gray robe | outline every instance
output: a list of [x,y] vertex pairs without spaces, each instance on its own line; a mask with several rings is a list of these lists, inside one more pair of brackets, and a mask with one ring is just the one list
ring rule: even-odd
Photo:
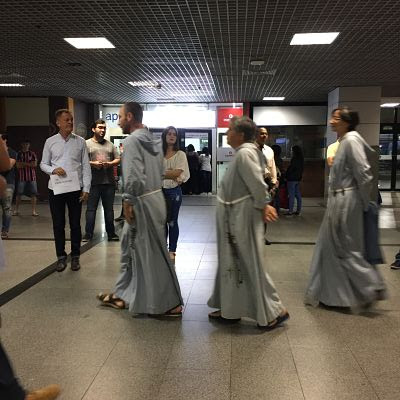
[[330,172],[329,187],[329,194],[327,208],[319,233],[311,263],[310,277],[305,300],[307,304],[316,305],[320,302],[328,306],[355,307],[369,304],[379,297],[384,297],[385,285],[379,272],[374,266],[367,262],[364,256],[364,230],[363,221],[364,213],[368,208],[372,177],[371,169],[367,159],[367,152],[373,151],[356,131],[350,131],[342,138]]
[[246,143],[236,149],[236,154],[224,176],[219,189],[217,211],[218,269],[213,293],[208,302],[209,307],[220,309],[223,317],[230,319],[248,317],[255,320],[261,325],[266,325],[275,319],[284,309],[271,279],[264,270],[264,237],[263,209],[269,197],[263,178],[262,163],[262,154],[253,143]]
[[133,313],[161,314],[183,303],[179,285],[174,268],[171,264],[167,248],[165,235],[166,209],[165,199],[161,190],[163,170],[163,155],[160,141],[154,138],[151,132],[146,129],[138,129],[125,139],[122,161],[122,171],[124,187],[123,199],[133,204],[135,219],[133,226],[125,222],[121,237],[121,271],[117,281],[114,293],[129,305],[129,310]]

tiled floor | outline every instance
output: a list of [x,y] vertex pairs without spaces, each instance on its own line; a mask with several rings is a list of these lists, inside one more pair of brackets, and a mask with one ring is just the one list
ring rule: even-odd
[[[321,199],[306,199],[302,216],[297,218],[284,217],[268,227],[269,238],[275,244],[265,247],[265,267],[273,278],[291,317],[286,326],[269,333],[260,332],[250,320],[234,325],[224,325],[208,322],[206,302],[210,294],[217,265],[214,216],[215,198],[194,196],[185,198],[180,217],[180,239],[177,257],[177,272],[186,305],[182,321],[163,321],[146,318],[132,318],[128,312],[102,308],[94,297],[99,291],[112,289],[119,267],[119,243],[102,242],[83,253],[81,272],[54,273],[2,307],[3,327],[0,332],[4,344],[24,385],[31,388],[55,382],[61,384],[63,391],[60,398],[65,400],[200,399],[285,399],[292,400],[389,399],[398,400],[400,396],[400,271],[391,271],[387,265],[380,266],[392,296],[367,315],[355,315],[304,306],[303,299],[313,247],[324,210]],[[46,205],[41,205],[39,218],[24,216],[13,219],[12,237],[37,240],[9,240],[4,242],[8,261],[8,268],[0,273],[0,293],[54,261],[51,224]],[[400,246],[399,222],[399,195],[384,194],[381,237],[387,261],[391,261]],[[99,215],[97,229],[101,235],[101,219]]]

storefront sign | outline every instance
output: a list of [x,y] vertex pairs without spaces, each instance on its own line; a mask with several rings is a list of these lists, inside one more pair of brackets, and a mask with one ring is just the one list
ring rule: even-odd
[[217,111],[218,119],[218,123],[217,128],[229,127],[229,124],[230,120],[233,116],[237,116],[239,117],[243,116],[243,109],[241,108],[218,108]]
[[223,162],[232,161],[235,154],[235,150],[233,148],[229,147],[221,147],[217,148],[217,161],[219,162]]

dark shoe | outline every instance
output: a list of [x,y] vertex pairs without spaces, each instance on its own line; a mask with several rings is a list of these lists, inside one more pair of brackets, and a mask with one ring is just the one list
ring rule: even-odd
[[114,219],[115,222],[119,222],[124,220],[124,217],[122,216],[120,216]]
[[85,234],[82,238],[82,242],[87,242],[91,240],[92,240],[92,236],[91,236],[87,234]]
[[271,242],[267,239],[264,240],[265,244],[266,245],[271,245]]
[[56,271],[60,272],[64,271],[67,266],[67,262],[66,257],[60,257],[57,262]]
[[114,234],[110,236],[108,236],[108,241],[119,241],[119,239],[118,235]]
[[301,214],[301,212],[297,211],[293,214],[296,216],[300,216]]
[[290,217],[294,215],[294,213],[292,212],[288,212],[283,215]]
[[241,321],[241,318],[231,319],[229,319],[222,317],[221,312],[220,310],[216,310],[218,311],[210,312],[208,315],[209,319],[212,319],[226,322],[231,323],[233,323]]
[[78,271],[80,268],[80,263],[79,256],[74,256],[73,258],[72,256],[71,263],[71,270],[74,271]]
[[25,400],[53,400],[55,399],[59,396],[60,392],[60,387],[57,385],[50,385],[48,386],[29,393],[26,395]]
[[391,269],[396,270],[400,269],[400,260],[396,259],[391,265]]

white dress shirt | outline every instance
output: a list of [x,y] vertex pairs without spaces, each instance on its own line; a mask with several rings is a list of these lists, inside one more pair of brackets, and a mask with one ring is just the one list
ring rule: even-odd
[[[80,182],[83,192],[89,193],[91,184],[91,169],[87,149],[86,142],[83,138],[72,133],[66,138],[66,139],[59,133],[46,140],[43,151],[42,158],[40,165],[41,170],[51,176],[55,169],[60,167],[64,169],[66,173],[70,172],[77,171]],[[47,187],[52,190],[52,184],[50,179]]]
[[274,153],[271,147],[264,145],[262,149],[262,152],[266,160],[266,164],[265,177],[270,177],[273,184],[277,184],[277,172],[275,163],[274,158]]

